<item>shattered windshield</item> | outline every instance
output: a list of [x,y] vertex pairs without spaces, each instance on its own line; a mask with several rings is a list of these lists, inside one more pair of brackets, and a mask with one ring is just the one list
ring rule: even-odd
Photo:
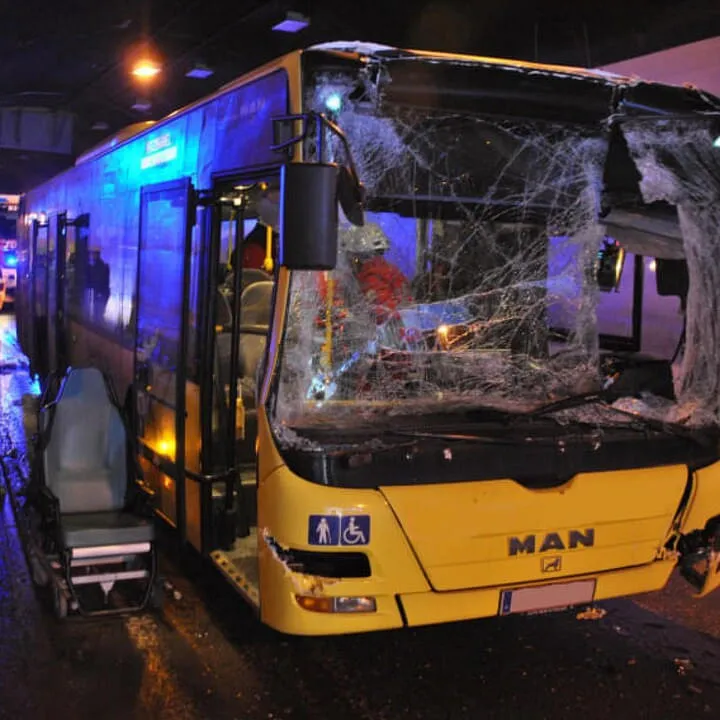
[[[346,99],[336,118],[349,140],[368,198],[365,227],[353,227],[342,217],[337,268],[330,273],[300,272],[293,273],[275,411],[277,427],[349,426],[417,413],[444,413],[481,406],[523,415],[560,400],[607,390],[632,365],[634,383],[619,384],[611,408],[668,421],[716,424],[717,402],[708,402],[708,390],[719,396],[718,319],[705,309],[718,303],[720,256],[709,266],[720,225],[716,203],[720,162],[706,131],[691,133],[681,126],[625,126],[625,137],[642,176],[644,202],[671,204],[679,237],[671,239],[652,230],[622,233],[605,221],[599,195],[607,141],[599,130],[545,123],[495,120],[473,115],[388,106],[372,112]],[[658,265],[679,259],[691,278],[689,294],[668,292],[656,276]],[[579,404],[564,412],[572,419],[599,423],[608,417],[606,404]],[[337,87],[326,78],[314,87],[308,104],[321,110]]]

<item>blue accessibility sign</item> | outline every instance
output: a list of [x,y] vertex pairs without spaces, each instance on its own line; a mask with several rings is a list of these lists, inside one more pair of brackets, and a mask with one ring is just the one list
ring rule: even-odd
[[308,544],[312,545],[333,546],[357,546],[370,544],[370,515],[310,515],[308,529]]

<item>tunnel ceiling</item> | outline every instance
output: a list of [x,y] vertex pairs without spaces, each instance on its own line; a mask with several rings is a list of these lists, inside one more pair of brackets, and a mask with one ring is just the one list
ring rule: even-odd
[[[630,0],[624,3],[609,3],[605,0],[562,0],[539,4],[527,0],[445,1],[370,0],[342,3],[332,0],[306,0],[296,3],[236,0],[116,0],[113,4],[91,0],[27,0],[0,8],[0,105],[68,111],[75,115],[74,150],[78,153],[134,121],[157,118],[204,95],[252,67],[292,49],[331,39],[360,39],[404,46],[595,66],[720,34],[720,4],[715,0]],[[0,192],[20,192],[73,159],[0,149]],[[129,59],[143,37],[148,37],[163,61],[164,72],[145,98],[129,73]],[[311,27],[293,35],[270,30],[286,10],[295,10],[310,16]],[[195,62],[202,62],[215,72],[207,80],[185,77]],[[132,109],[140,98],[151,102],[149,111]]]

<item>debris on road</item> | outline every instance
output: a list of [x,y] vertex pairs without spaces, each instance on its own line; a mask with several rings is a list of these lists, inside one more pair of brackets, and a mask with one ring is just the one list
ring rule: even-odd
[[677,671],[679,675],[684,675],[693,668],[692,661],[688,658],[675,658],[674,663]]
[[603,618],[608,612],[603,608],[595,607],[590,607],[576,614],[576,620],[599,620]]

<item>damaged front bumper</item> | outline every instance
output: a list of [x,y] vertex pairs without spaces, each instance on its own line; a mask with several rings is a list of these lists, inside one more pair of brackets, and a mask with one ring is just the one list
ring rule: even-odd
[[698,598],[706,596],[720,585],[720,503],[720,462],[714,462],[691,472],[687,496],[687,503],[681,511],[682,518],[677,530],[678,541],[673,545],[678,555],[678,567],[681,574],[695,590],[694,596]]
[[682,537],[678,545],[678,550],[680,554],[678,565],[681,574],[691,585],[696,591],[694,595],[699,598],[707,595],[720,586],[720,515],[708,520],[703,530],[695,530]]

